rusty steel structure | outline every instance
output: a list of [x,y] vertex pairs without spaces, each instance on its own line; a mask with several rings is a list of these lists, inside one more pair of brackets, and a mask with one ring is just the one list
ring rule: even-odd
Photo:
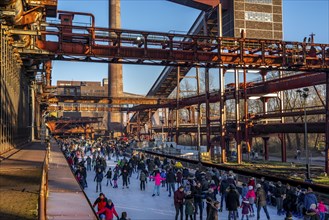
[[[17,120],[27,121],[22,127],[39,128],[45,113],[52,111],[112,111],[115,119],[118,110],[137,113],[128,122],[126,131],[142,136],[143,128],[147,123],[149,136],[162,131],[168,133],[167,137],[179,142],[179,136],[184,132],[197,133],[198,145],[201,145],[202,133],[206,138],[207,147],[213,158],[216,147],[221,146],[221,161],[226,162],[227,140],[233,137],[236,142],[237,162],[242,163],[242,144],[244,143],[249,151],[252,144],[252,138],[256,136],[263,137],[264,143],[265,158],[268,158],[268,138],[272,135],[277,135],[281,141],[282,161],[286,161],[285,133],[303,133],[302,124],[286,122],[286,118],[303,114],[302,109],[283,109],[283,91],[311,86],[324,85],[326,89],[326,99],[322,101],[322,106],[314,106],[306,110],[307,114],[323,115],[323,121],[309,123],[307,132],[324,133],[326,145],[325,154],[326,159],[325,170],[329,174],[329,44],[319,44],[314,42],[313,35],[310,41],[299,42],[283,41],[280,16],[275,15],[265,18],[278,23],[272,32],[257,30],[262,34],[259,39],[247,37],[256,33],[248,30],[252,25],[252,21],[245,22],[250,25],[242,28],[236,23],[236,27],[221,28],[226,19],[225,15],[231,15],[238,20],[242,18],[235,10],[239,11],[242,6],[239,2],[235,2],[234,7],[227,1],[208,1],[200,0],[170,1],[200,9],[201,13],[188,33],[182,34],[120,29],[120,20],[110,22],[110,28],[95,27],[95,18],[92,14],[57,10],[57,1],[53,0],[25,1],[26,5],[15,5],[22,13],[14,13],[9,1],[0,4],[1,12],[1,100],[2,106],[14,106],[11,110],[1,107],[1,141],[13,146],[18,132]],[[109,77],[117,91],[109,90],[109,98],[52,96],[51,76],[52,60],[106,63],[111,64]],[[155,65],[166,66],[146,97],[140,98],[126,98],[120,96],[121,87],[120,74],[114,76],[112,71],[119,71],[121,64]],[[69,120],[65,122],[49,122],[48,126],[54,135],[68,135],[73,133],[93,135],[92,127],[87,128],[86,122],[74,127],[78,122]],[[194,95],[185,98],[181,94],[181,82],[192,69],[196,71],[197,88]],[[262,102],[262,112],[249,113],[249,100],[257,96]],[[210,71],[216,71],[219,79],[219,89],[213,92],[210,87]],[[88,26],[75,25],[73,21],[75,15],[90,17],[92,23]],[[263,79],[259,82],[248,82],[247,78],[250,70],[256,71]],[[268,112],[268,103],[270,99],[277,99],[280,107],[274,112]],[[32,107],[19,106],[14,93],[22,90],[23,105],[30,102]],[[153,113],[162,111],[162,124],[155,125],[152,121]],[[234,115],[228,117],[226,109],[228,101],[234,101]],[[200,87],[199,71],[204,71],[206,77],[202,93]],[[57,17],[56,10],[59,15],[60,23],[47,22],[44,16]],[[225,77],[230,70],[234,75],[234,83],[226,84]],[[279,14],[281,1],[276,1],[278,5],[262,6],[264,9],[271,8]],[[28,109],[31,119],[20,119],[22,110],[17,108]],[[217,117],[211,114],[212,103],[219,103]],[[188,120],[184,122],[179,113],[184,108],[188,113]],[[110,10],[117,17],[118,5],[111,5]],[[96,102],[100,106],[91,108],[82,105]],[[212,142],[214,135],[219,137],[218,145],[214,146]],[[57,105],[61,101],[72,104],[72,107]],[[121,104],[140,104],[128,109]],[[176,87],[176,95],[174,99],[168,97]],[[34,84],[23,78],[28,78],[29,72]],[[275,74],[276,78],[268,78],[270,72]],[[275,119],[275,123],[268,123],[270,119]],[[31,94],[23,92],[30,89]],[[243,7],[251,7],[246,3]],[[15,88],[10,92],[10,86]],[[33,136],[38,134],[32,131]]]

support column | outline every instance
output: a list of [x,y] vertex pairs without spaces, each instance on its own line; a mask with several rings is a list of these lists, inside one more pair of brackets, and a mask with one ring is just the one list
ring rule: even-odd
[[264,157],[265,161],[268,161],[269,159],[268,144],[269,137],[262,137],[263,141],[264,151]]
[[152,139],[152,111],[150,108],[148,112],[149,122],[149,134],[150,138],[148,139]]
[[[109,97],[123,97],[123,92],[122,69],[122,65],[120,64],[109,64],[108,69],[108,93]],[[121,28],[121,17],[120,0],[109,0],[109,28]],[[116,112],[111,112],[110,114],[109,112],[108,123],[108,128],[109,130],[113,130],[115,136],[119,136],[122,131],[123,127],[122,120],[122,113]]]
[[225,103],[225,81],[224,74],[225,74],[224,70],[220,69],[219,70],[219,77],[220,103],[220,137],[221,153],[221,157],[222,163],[225,163],[226,161],[226,148],[225,139],[226,133],[225,124],[224,124],[226,120]]
[[249,139],[248,121],[248,106],[247,89],[247,81],[246,77],[247,71],[248,70],[244,69],[244,76],[243,74],[244,80],[244,88],[243,86],[244,92],[244,115],[245,131],[245,135],[244,140],[245,138],[245,143],[247,150],[247,157],[249,161],[250,150]]
[[283,133],[282,132],[280,136],[281,136],[280,140],[281,138],[281,158],[282,162],[286,162],[287,160],[286,151],[286,147],[285,134]]
[[325,136],[326,140],[325,155],[325,171],[329,176],[329,74],[327,71],[326,76],[326,132]]
[[210,151],[210,155],[213,160],[214,157],[214,150],[212,146],[211,148],[210,131],[210,110],[209,93],[209,86],[210,88],[209,81],[209,68],[206,68],[205,71],[205,98],[206,110],[205,108],[206,114],[206,135],[207,147],[207,151],[211,150]]
[[140,114],[140,112],[137,112],[137,132],[138,140],[141,141],[140,131],[141,129]]
[[179,138],[179,107],[180,91],[180,66],[178,66],[177,69],[177,79],[176,96],[176,129],[175,140],[176,144],[178,144]]
[[[198,160],[201,161],[201,148],[200,150],[201,144],[201,128],[200,130],[201,124],[201,119],[202,121],[201,114],[201,107],[200,103],[198,103],[197,108],[197,142],[198,156]],[[199,71],[199,67],[196,67],[196,71],[197,85],[197,94],[199,97],[200,93],[200,82]]]
[[235,137],[236,141],[237,159],[237,163],[241,165],[242,159],[241,140],[240,135],[241,131],[240,124],[240,109],[239,85],[239,71],[235,69],[234,71],[235,73],[235,110],[236,128],[236,133]]

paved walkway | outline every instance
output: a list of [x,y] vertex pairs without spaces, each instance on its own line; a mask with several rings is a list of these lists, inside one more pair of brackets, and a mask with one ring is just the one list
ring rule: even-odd
[[0,162],[0,219],[6,220],[17,219],[23,220],[26,219],[38,219],[38,202],[42,171],[42,167],[45,155],[45,146],[43,146],[38,142],[34,142],[26,145],[20,150],[15,149],[3,155]]
[[84,220],[88,220],[97,219],[91,207],[89,206],[88,201],[80,187],[71,171],[63,154],[60,150],[58,146],[53,142],[51,144],[50,162],[49,165],[48,187],[49,191],[46,207],[47,205],[47,219],[66,220],[71,220],[75,219]]

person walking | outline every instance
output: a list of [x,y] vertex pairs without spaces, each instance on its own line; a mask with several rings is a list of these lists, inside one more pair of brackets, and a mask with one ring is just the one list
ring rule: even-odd
[[257,220],[260,220],[260,211],[262,207],[264,211],[268,220],[270,220],[270,217],[267,208],[267,202],[266,193],[261,184],[257,184],[256,187],[256,198],[257,216]]
[[95,176],[94,181],[95,182],[96,180],[96,194],[98,191],[98,187],[100,190],[101,193],[102,191],[102,187],[101,183],[103,179],[104,175],[103,177],[103,173],[101,169],[102,168],[98,168],[98,169]]
[[155,184],[154,183],[154,188],[152,197],[156,196],[154,195],[157,194],[157,196],[160,196],[160,189],[161,181],[166,179],[164,178],[162,178],[160,174],[161,173],[156,173],[156,176],[150,176],[150,179],[154,180]]
[[110,167],[105,176],[107,179],[107,185],[105,186],[108,186],[109,181],[111,186],[112,186],[112,180],[111,182],[112,176],[112,171]]
[[237,209],[240,205],[239,196],[238,192],[236,190],[235,186],[232,184],[230,184],[229,189],[226,196],[226,207],[228,211],[228,219],[230,220],[232,216],[234,220],[238,219],[237,218]]
[[176,220],[178,220],[179,212],[180,214],[180,220],[183,220],[183,216],[184,200],[184,188],[185,187],[181,186],[175,191],[174,196],[174,204],[176,212],[175,219]]

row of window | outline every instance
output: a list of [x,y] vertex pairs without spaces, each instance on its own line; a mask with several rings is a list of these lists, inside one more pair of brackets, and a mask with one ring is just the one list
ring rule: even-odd
[[245,2],[249,3],[262,4],[272,4],[272,0],[245,0]]
[[245,20],[253,21],[264,22],[273,22],[273,14],[269,13],[259,12],[249,11],[245,11]]

